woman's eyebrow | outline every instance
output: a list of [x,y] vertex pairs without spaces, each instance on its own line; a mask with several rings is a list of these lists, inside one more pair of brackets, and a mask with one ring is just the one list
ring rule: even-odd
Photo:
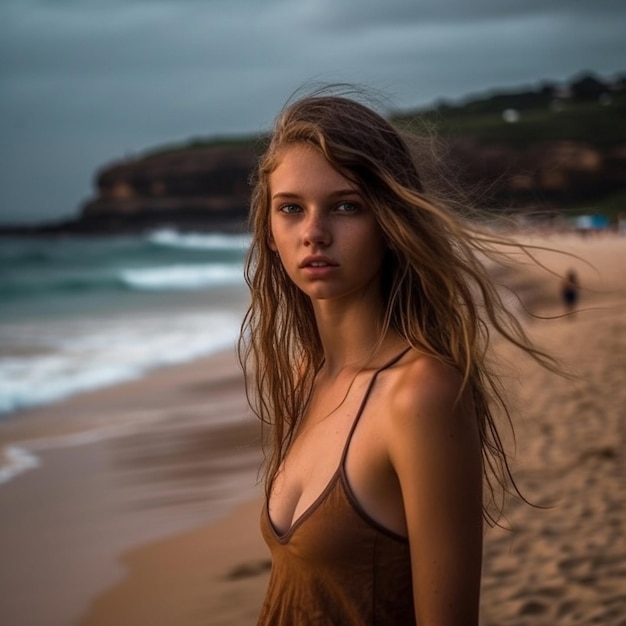
[[272,195],[272,199],[282,198],[289,199],[295,199],[300,197],[299,194],[291,192],[277,192]]
[[[328,194],[331,198],[351,196],[361,196],[360,192],[356,189],[350,188],[345,188],[332,191]],[[272,199],[282,198],[283,199],[296,199],[302,196],[298,193],[294,192],[282,191],[278,191],[271,196]]]

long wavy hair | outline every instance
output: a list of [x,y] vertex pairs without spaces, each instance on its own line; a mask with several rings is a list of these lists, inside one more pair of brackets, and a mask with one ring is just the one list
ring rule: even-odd
[[496,414],[504,414],[510,420],[508,403],[503,392],[499,373],[490,361],[490,336],[497,333],[552,370],[557,366],[549,356],[532,345],[516,317],[508,310],[486,269],[485,260],[502,261],[502,249],[518,245],[480,226],[476,221],[460,214],[459,206],[445,200],[424,182],[414,155],[402,133],[393,127],[383,116],[353,98],[317,93],[289,104],[279,115],[253,178],[250,219],[252,239],[245,267],[245,277],[251,293],[251,303],[243,321],[238,353],[245,374],[249,405],[265,427],[265,483],[268,494],[306,405],[317,372],[324,358],[311,302],[288,277],[278,256],[270,248],[270,199],[269,176],[279,164],[285,147],[303,143],[319,150],[333,167],[358,188],[380,227],[388,248],[382,270],[383,299],[385,310],[380,340],[390,328],[416,349],[455,367],[463,375],[463,390],[469,390],[475,405],[481,444],[487,497],[483,505],[484,518],[493,523],[495,496],[516,487],[496,423]]

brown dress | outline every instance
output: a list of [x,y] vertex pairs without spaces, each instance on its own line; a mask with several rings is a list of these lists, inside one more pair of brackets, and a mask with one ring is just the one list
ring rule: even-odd
[[272,568],[267,594],[258,622],[258,626],[301,626],[310,625],[359,626],[402,626],[415,624],[409,544],[407,539],[383,527],[368,516],[358,503],[347,480],[345,462],[351,438],[379,373],[399,360],[406,350],[376,372],[370,382],[347,438],[338,468],[324,490],[311,506],[297,519],[284,535],[277,533],[271,521],[267,502],[261,515],[261,530],[272,556]]

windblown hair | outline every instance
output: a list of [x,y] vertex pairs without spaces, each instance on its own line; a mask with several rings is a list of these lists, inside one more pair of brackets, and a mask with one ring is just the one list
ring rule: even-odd
[[250,405],[264,425],[270,425],[270,439],[266,448],[265,478],[267,491],[278,470],[304,410],[323,354],[310,299],[289,280],[278,256],[270,250],[270,199],[269,176],[280,162],[285,147],[302,143],[320,150],[329,163],[356,186],[378,222],[387,244],[382,280],[385,311],[380,339],[391,328],[414,348],[453,366],[463,375],[463,388],[471,394],[475,405],[482,450],[487,497],[483,509],[486,520],[494,521],[491,511],[495,495],[515,485],[496,423],[495,413],[510,415],[498,376],[489,359],[490,334],[498,333],[547,367],[555,369],[548,355],[533,347],[515,316],[506,308],[485,267],[485,259],[499,260],[503,246],[516,245],[460,215],[457,209],[427,188],[406,140],[384,117],[353,99],[334,95],[316,94],[289,104],[279,116],[255,175],[251,203],[252,240],[244,273],[251,292],[251,303],[243,322],[238,354],[244,370]]

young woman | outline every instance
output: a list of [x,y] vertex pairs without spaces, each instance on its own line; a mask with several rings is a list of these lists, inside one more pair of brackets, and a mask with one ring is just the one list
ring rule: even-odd
[[426,189],[414,160],[401,135],[380,115],[350,98],[318,94],[290,104],[279,116],[267,149],[258,165],[251,210],[253,238],[246,273],[252,300],[243,327],[239,351],[249,385],[252,408],[271,431],[266,469],[266,502],[260,525],[272,554],[272,573],[259,624],[293,626],[308,624],[458,626],[478,622],[484,502],[493,493],[494,477],[503,484],[509,470],[493,418],[494,403],[506,409],[486,357],[491,328],[540,359],[514,318],[505,310],[480,260],[494,254],[494,238],[458,218]]

